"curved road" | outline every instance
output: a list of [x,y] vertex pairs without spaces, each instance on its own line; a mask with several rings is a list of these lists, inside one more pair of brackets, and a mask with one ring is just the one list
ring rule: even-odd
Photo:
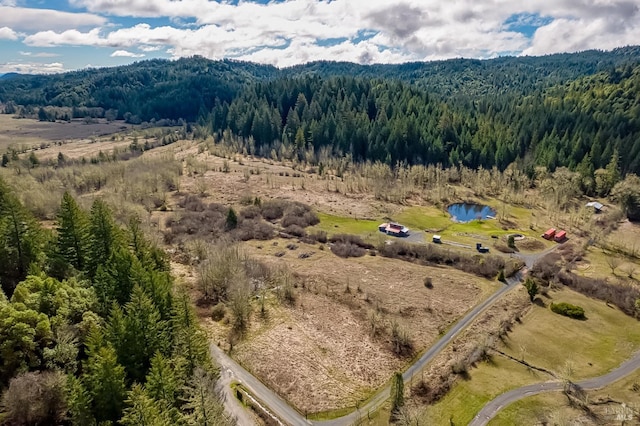
[[[554,381],[540,383],[524,386],[502,394],[486,404],[470,423],[469,426],[484,426],[501,410],[510,404],[524,398],[546,392],[555,391],[559,391],[564,389],[564,383],[560,381]],[[637,352],[633,357],[609,373],[598,377],[584,380],[576,383],[581,388],[587,390],[592,390],[604,387],[632,373],[640,367],[640,352]]]
[[[325,421],[310,421],[305,418],[278,395],[263,384],[246,370],[234,361],[215,345],[211,344],[211,353],[221,369],[221,377],[229,384],[232,380],[236,380],[244,385],[247,390],[258,399],[275,415],[284,423],[293,426],[313,425],[324,426],[338,426],[351,425],[361,418],[376,411],[390,397],[390,385],[377,392],[364,406],[342,417]],[[522,270],[507,279],[507,284],[501,287],[489,297],[470,311],[403,373],[403,378],[405,382],[409,381],[443,350],[458,334],[467,327],[485,310],[499,299],[504,294],[518,285],[522,279]],[[557,247],[555,246],[537,254],[522,256],[522,259],[529,269],[538,260]],[[230,413],[237,412],[239,402],[234,398],[228,397],[230,392],[226,392],[225,405]]]

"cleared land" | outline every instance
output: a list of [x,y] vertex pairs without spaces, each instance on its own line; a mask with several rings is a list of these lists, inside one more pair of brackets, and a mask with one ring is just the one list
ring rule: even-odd
[[27,148],[38,147],[43,143],[62,142],[76,140],[95,138],[125,131],[133,127],[121,121],[108,122],[104,119],[94,123],[87,123],[83,120],[77,119],[70,122],[42,122],[31,119],[17,119],[7,114],[0,114],[0,150],[4,151],[11,146],[18,148],[23,147]]
[[[286,265],[303,280],[294,306],[286,307],[270,304],[266,319],[261,318],[256,305],[248,337],[233,347],[234,357],[262,380],[271,386],[303,412],[329,411],[353,407],[386,382],[393,373],[407,365],[411,359],[398,357],[392,352],[387,331],[373,337],[371,315],[376,315],[379,327],[388,329],[394,321],[408,331],[417,352],[425,349],[447,327],[499,285],[464,273],[443,268],[425,267],[395,260],[368,256],[356,259],[342,259],[325,250],[303,244],[296,250],[285,250],[286,241],[278,241],[278,247],[268,241],[260,250],[254,242],[246,246],[254,256],[273,265]],[[227,327],[209,320],[209,331],[220,339],[226,339]],[[433,279],[433,289],[425,288],[423,279],[428,276]],[[314,252],[309,259],[299,259],[298,254]],[[286,253],[281,259],[272,254],[283,249]]]
[[[567,289],[550,292],[550,298],[543,298],[544,302],[566,302],[583,306],[588,320],[580,321],[555,314],[546,307],[535,305],[498,347],[498,349],[518,360],[527,362],[533,366],[548,370],[558,378],[570,378],[574,380],[601,375],[617,366],[640,347],[640,329],[633,320],[614,307],[589,298]],[[552,375],[534,370],[494,352],[491,361],[480,364],[469,372],[469,380],[460,381],[444,399],[426,410],[425,418],[435,422],[452,418],[455,424],[467,424],[487,401],[506,391],[526,384],[555,379]]]

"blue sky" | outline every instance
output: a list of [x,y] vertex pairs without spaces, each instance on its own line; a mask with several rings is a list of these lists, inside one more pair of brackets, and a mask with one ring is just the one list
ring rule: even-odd
[[485,58],[507,55],[538,55],[560,52],[570,52],[596,48],[606,50],[630,44],[640,44],[640,3],[636,0],[434,0],[224,0],[0,0],[0,73],[16,71],[26,73],[57,72],[88,67],[119,65],[150,58],[173,58],[200,55],[214,59],[233,58],[271,64],[282,67],[317,60],[333,60],[363,63],[390,63],[458,57]]

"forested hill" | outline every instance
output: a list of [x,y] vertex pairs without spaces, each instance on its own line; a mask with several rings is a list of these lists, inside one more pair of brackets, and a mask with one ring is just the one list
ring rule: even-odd
[[458,59],[400,64],[359,65],[351,63],[323,61],[282,69],[266,65],[235,61],[212,61],[200,57],[186,58],[175,61],[151,60],[118,67],[81,70],[62,74],[46,75],[14,75],[7,79],[0,79],[0,102],[31,106],[97,107],[116,110],[121,119],[127,111],[145,120],[162,118],[194,120],[203,109],[209,110],[216,100],[230,102],[241,88],[256,82],[278,78],[294,78],[311,75],[325,78],[339,76],[399,80],[429,91],[447,96],[454,94],[474,96],[512,93],[525,94],[582,77],[640,62],[640,46],[631,46],[603,52],[594,50],[570,54],[558,54],[539,57],[506,57],[488,60]]
[[318,75],[324,77],[344,75],[367,78],[399,79],[405,82],[413,84],[430,92],[445,95],[464,95],[473,96],[504,93],[512,93],[525,94],[603,71],[607,71],[640,61],[640,46],[630,46],[607,52],[593,50],[576,53],[566,53],[535,57],[503,57],[490,60],[462,59],[428,62],[417,62],[394,65],[362,65],[351,63],[322,61],[296,66],[283,70],[286,77],[305,75]]
[[633,46],[607,52],[595,51],[539,57],[500,58],[486,61],[460,59],[437,62],[363,66],[347,63],[319,62],[283,69],[243,62],[207,60],[199,57],[171,61],[153,60],[122,67],[80,71],[53,76],[17,76],[0,82],[0,102],[7,104],[6,112],[22,111],[35,115],[38,108],[47,105],[59,108],[39,109],[39,119],[80,117],[88,115],[139,122],[165,118],[198,121],[207,132],[220,135],[227,129],[246,140],[248,150],[267,156],[283,144],[297,156],[317,159],[320,151],[339,155],[350,154],[356,160],[436,164],[503,169],[513,161],[530,170],[537,164],[552,169],[563,165],[580,171],[591,182],[595,170],[607,166],[615,152],[624,153],[619,164],[621,172],[640,173],[640,47]]

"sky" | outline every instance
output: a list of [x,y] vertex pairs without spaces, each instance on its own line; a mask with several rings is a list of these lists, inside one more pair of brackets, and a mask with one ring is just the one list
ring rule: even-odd
[[609,50],[617,47],[640,44],[640,0],[269,0],[0,0],[0,72],[51,73],[83,68],[120,65],[151,58],[175,58],[199,55],[212,59],[233,58],[284,67],[319,60],[349,61],[363,64],[423,61],[452,58],[491,58],[499,56],[536,55],[597,49]]

